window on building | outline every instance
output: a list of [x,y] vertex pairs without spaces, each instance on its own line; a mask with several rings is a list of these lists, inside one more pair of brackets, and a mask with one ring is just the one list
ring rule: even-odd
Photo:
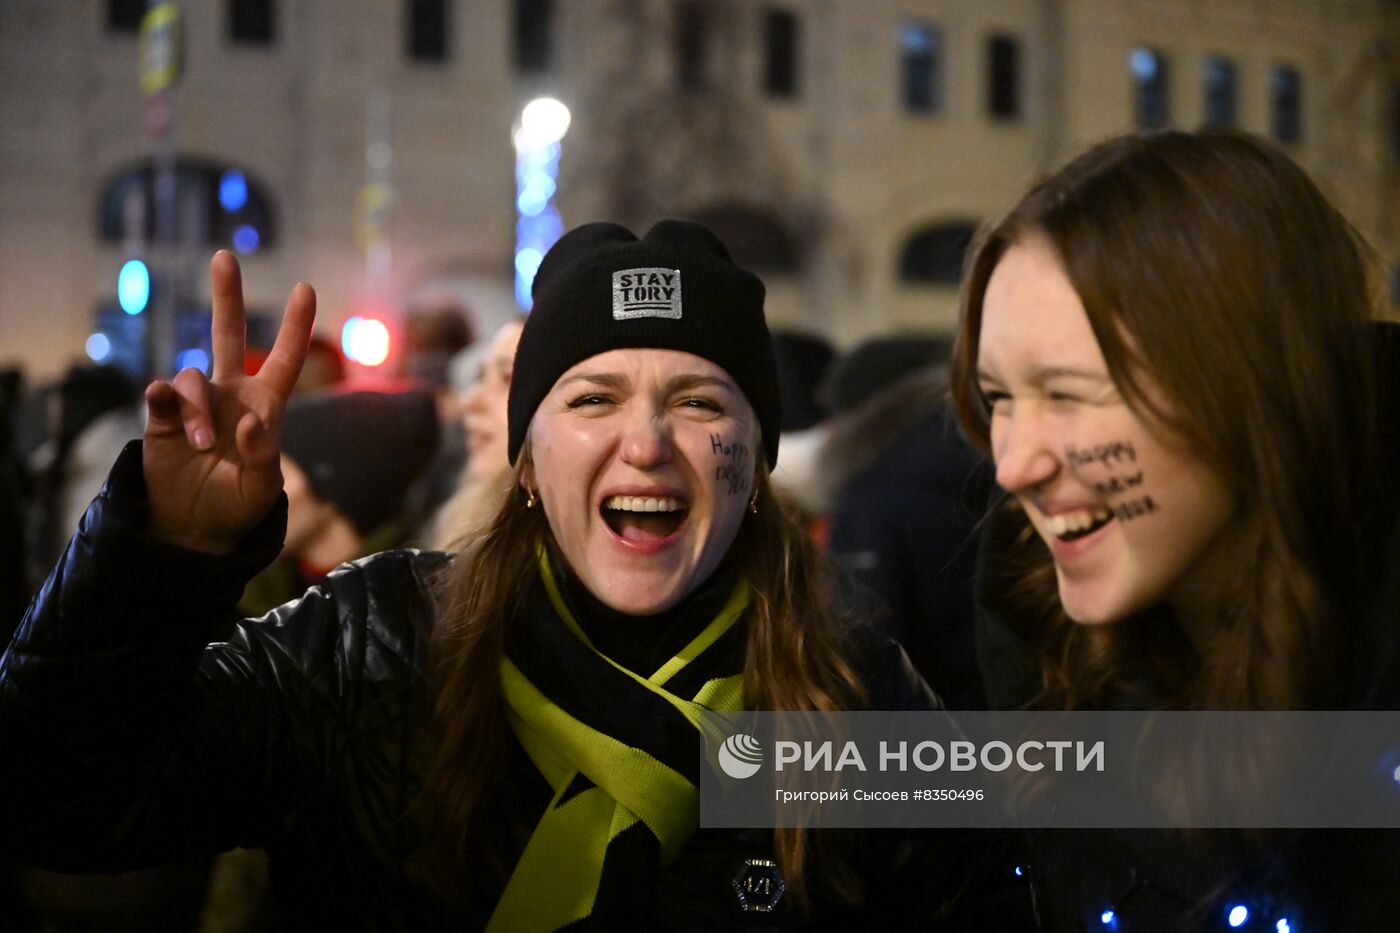
[[426,62],[445,62],[448,57],[448,19],[447,0],[408,0],[406,5],[407,31],[407,53],[411,60]]
[[959,286],[967,251],[974,236],[977,224],[971,221],[958,220],[927,226],[915,231],[906,241],[900,255],[899,276],[901,281],[915,284]]
[[780,218],[769,210],[745,204],[722,204],[691,213],[689,218],[708,226],[726,246],[737,265],[763,274],[793,275],[801,271],[802,255],[800,244]]
[[1302,79],[1297,69],[1287,65],[1275,65],[1271,71],[1270,87],[1271,101],[1271,127],[1274,138],[1281,143],[1292,144],[1300,142],[1303,134],[1302,115]]
[[543,74],[550,70],[552,51],[552,25],[553,17],[552,0],[516,0],[514,7],[514,61],[517,74]]
[[789,10],[771,9],[766,12],[764,21],[766,54],[765,89],[769,95],[782,98],[795,98],[799,91],[799,49],[798,22],[795,14]]
[[1237,121],[1237,80],[1235,64],[1229,59],[1221,56],[1210,55],[1204,59],[1202,73],[1204,105],[1204,125],[1211,127],[1233,127]]
[[114,32],[139,32],[142,20],[147,8],[146,0],[107,0],[107,30]]
[[275,38],[274,20],[275,16],[275,8],[273,0],[229,0],[229,32],[231,39],[237,42],[253,44],[270,44]]
[[901,76],[904,107],[909,112],[927,114],[939,112],[943,104],[943,47],[941,31],[927,22],[909,21],[899,25],[898,40],[901,57]]
[[678,84],[682,89],[699,90],[707,87],[707,56],[709,40],[709,20],[705,0],[682,0],[675,6],[675,40],[677,75]]
[[1130,52],[1129,63],[1134,90],[1135,125],[1142,129],[1158,129],[1166,127],[1170,121],[1169,98],[1169,67],[1165,56],[1157,50],[1146,47],[1137,47]]
[[988,109],[993,117],[1002,120],[1012,120],[1021,116],[1022,106],[1020,43],[1016,38],[1005,35],[996,35],[990,38],[988,45]]
[[[200,160],[179,159],[176,166],[175,184],[177,239],[213,247],[230,247],[243,254],[259,252],[274,244],[276,235],[273,205],[263,185],[240,167]],[[152,164],[146,160],[119,173],[102,188],[99,204],[99,236],[103,241],[150,243],[156,240],[155,176]]]

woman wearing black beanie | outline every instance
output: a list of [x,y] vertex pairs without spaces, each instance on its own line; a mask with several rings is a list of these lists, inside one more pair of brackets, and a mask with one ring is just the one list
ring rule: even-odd
[[566,234],[542,261],[514,369],[508,420],[516,483],[486,533],[459,556],[393,551],[343,567],[305,596],[206,644],[227,623],[245,581],[279,549],[284,519],[277,449],[282,416],[311,328],[315,298],[304,284],[293,290],[278,342],[258,376],[243,376],[241,282],[230,254],[214,257],[214,378],[189,370],[149,388],[146,440],[127,449],[5,656],[0,673],[0,737],[12,762],[0,788],[25,814],[6,819],[5,852],[67,870],[108,870],[231,845],[266,847],[277,898],[297,923],[348,929],[748,928],[930,915],[962,881],[950,866],[932,874],[926,845],[841,846],[799,831],[698,831],[699,715],[708,710],[926,708],[935,702],[894,645],[859,633],[835,617],[811,544],[768,489],[778,438],[778,385],[759,280],[733,264],[722,244],[702,226],[668,220],[640,239],[615,224],[591,224]]

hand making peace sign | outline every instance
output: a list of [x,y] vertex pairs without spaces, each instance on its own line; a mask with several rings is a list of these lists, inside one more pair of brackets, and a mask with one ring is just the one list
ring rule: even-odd
[[283,413],[306,356],[315,315],[315,293],[309,285],[299,282],[291,291],[274,347],[256,375],[244,375],[244,353],[246,325],[240,269],[231,252],[219,251],[211,260],[213,379],[194,369],[183,369],[171,381],[156,380],[145,391],[149,417],[144,436],[143,470],[150,501],[148,528],[155,536],[174,544],[213,553],[228,553],[267,513],[281,492],[280,433]]

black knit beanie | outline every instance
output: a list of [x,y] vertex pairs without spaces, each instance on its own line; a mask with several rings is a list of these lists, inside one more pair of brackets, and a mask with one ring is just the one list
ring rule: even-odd
[[438,444],[439,426],[433,396],[424,390],[395,392],[315,393],[293,397],[286,410],[282,430],[282,450],[306,475],[314,493],[337,508],[361,535],[368,535],[401,513],[406,492],[432,458]]
[[780,399],[773,346],[763,313],[765,288],[759,278],[735,265],[723,243],[702,224],[668,219],[657,224],[640,240],[626,228],[609,222],[582,225],[562,236],[543,258],[533,283],[533,307],[525,323],[516,354],[508,404],[510,460],[515,463],[535,410],[563,373],[579,362],[605,351],[627,348],[671,349],[695,354],[723,368],[737,384],[756,412],[769,465],[776,464],[780,424]]

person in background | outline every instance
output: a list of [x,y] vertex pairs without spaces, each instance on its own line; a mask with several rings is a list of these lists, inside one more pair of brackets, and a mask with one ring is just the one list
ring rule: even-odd
[[828,504],[823,495],[822,465],[819,456],[825,434],[824,423],[829,411],[822,387],[835,354],[826,339],[814,335],[781,331],[774,334],[774,346],[783,401],[782,422],[782,454],[773,474],[774,486],[801,509],[820,541],[824,538],[823,523]]
[[455,550],[489,523],[503,495],[512,487],[513,477],[508,451],[507,406],[516,350],[524,322],[517,320],[506,323],[493,336],[474,383],[462,398],[462,421],[465,431],[467,458],[456,485],[456,490],[433,518],[427,537],[428,546],[440,550]]
[[433,458],[409,492],[405,502],[405,517],[411,532],[408,541],[426,540],[430,536],[432,519],[458,490],[458,478],[466,467],[467,448],[461,409],[461,396],[452,380],[452,362],[474,345],[475,333],[468,311],[454,295],[435,293],[420,298],[409,308],[405,320],[405,347],[399,370],[408,382],[433,393],[438,410],[440,443]]
[[22,372],[16,368],[0,369],[0,541],[7,542],[0,560],[0,642],[6,642],[23,614],[33,594],[29,576],[28,529],[26,518],[30,505],[32,483],[17,446],[14,415],[18,407],[23,385]]
[[854,584],[849,598],[903,647],[927,682],[951,709],[985,709],[986,703],[976,657],[973,588],[976,558],[976,526],[991,493],[990,469],[958,431],[947,402],[947,340],[909,336],[880,338],[858,346],[839,363],[830,382],[837,413],[829,420],[821,456],[829,489],[829,554]]
[[313,335],[308,346],[307,358],[294,390],[299,393],[305,393],[335,389],[343,385],[347,380],[347,367],[345,358],[335,341],[323,335]]
[[100,487],[107,465],[125,443],[141,434],[141,421],[134,407],[138,397],[137,387],[125,373],[113,366],[82,364],[70,368],[50,398],[50,438],[31,459],[31,468],[37,478],[35,502],[35,554],[42,563],[53,560],[77,526],[77,520]]
[[282,428],[282,474],[288,502],[288,518],[283,550],[278,559],[249,583],[238,606],[244,615],[258,616],[296,597],[344,562],[401,545],[409,533],[402,514],[405,495],[431,459],[439,442],[437,416],[432,394],[418,389],[395,392],[360,391],[298,395],[289,403]]
[[[1003,496],[985,525],[979,574],[978,644],[991,707],[1061,710],[1400,710],[1400,497],[1396,494],[1397,348],[1393,325],[1378,325],[1367,247],[1305,173],[1274,145],[1240,132],[1126,135],[1097,145],[1034,187],[975,244],[951,374],[957,414],[969,436],[993,461]],[[1046,929],[1199,930],[1237,927],[1230,901],[1247,903],[1253,925],[1306,930],[1390,930],[1400,914],[1400,831],[1227,832],[1063,831],[1032,833],[1027,874]]]
[[[348,381],[347,363],[343,353],[335,341],[321,334],[313,334],[308,345],[307,358],[293,391],[299,394],[335,389],[344,385]],[[257,373],[270,352],[270,348],[249,346],[245,352],[245,374],[251,376]]]

